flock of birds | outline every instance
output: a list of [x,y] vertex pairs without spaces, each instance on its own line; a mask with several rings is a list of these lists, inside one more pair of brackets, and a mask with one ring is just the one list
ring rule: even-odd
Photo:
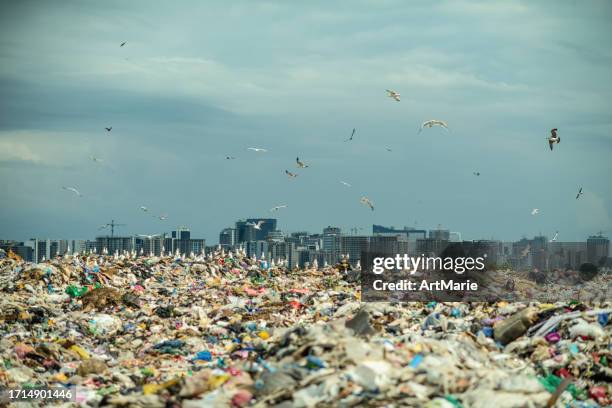
[[[436,126],[450,132],[449,126],[444,120],[432,119],[422,122],[418,130],[419,135],[425,129],[430,129]],[[550,136],[546,138],[548,142],[550,150],[553,151],[554,144],[559,144],[561,139],[558,135],[558,128],[553,128],[550,132]],[[374,212],[375,207],[371,199],[365,196],[360,198],[359,202]],[[387,96],[397,102],[401,102],[401,96],[399,92],[390,89],[386,89]],[[76,197],[83,197],[83,195],[76,187],[64,186],[61,188],[76,195]],[[298,157],[296,157],[296,167],[299,169],[305,169],[310,166]],[[257,153],[268,153],[267,149],[259,147],[248,147],[247,150]],[[285,174],[290,180],[298,177],[298,173],[285,169]],[[270,212],[276,212],[289,206],[282,204],[271,207]],[[256,223],[247,223],[255,229],[260,230],[264,221],[260,221]],[[350,136],[343,142],[352,142],[356,133],[356,128],[353,128]],[[168,218],[168,214],[156,215],[150,215],[162,221]],[[90,158],[94,163],[103,163],[102,159],[92,155]],[[139,210],[148,215],[149,209],[145,206],[140,206]],[[539,214],[539,208],[534,208],[531,212],[532,217]],[[584,192],[581,186],[575,198],[579,199]],[[342,185],[349,188],[353,186],[345,181],[339,180]],[[104,127],[106,132],[111,132],[114,128],[111,126]],[[226,160],[236,160],[235,156],[226,155]],[[560,232],[556,231],[555,235],[551,242],[555,242]],[[480,176],[480,172],[474,171],[473,176]],[[124,47],[128,42],[122,42],[119,47]],[[388,147],[384,147],[389,153],[393,150]],[[106,228],[109,225],[102,225],[99,230]]]

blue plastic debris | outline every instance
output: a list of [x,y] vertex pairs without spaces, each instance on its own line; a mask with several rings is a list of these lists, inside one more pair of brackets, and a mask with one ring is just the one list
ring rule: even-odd
[[325,363],[319,358],[315,356],[310,355],[308,356],[307,357],[307,362],[306,367],[310,369],[318,369],[323,368],[325,367]]
[[198,352],[193,360],[195,361],[199,360],[204,361],[212,361],[212,355],[210,351],[201,351],[199,352]]
[[424,357],[422,354],[416,354],[413,358],[409,364],[409,367],[413,368],[417,368],[421,363],[423,361]]
[[605,327],[608,324],[609,320],[609,314],[607,313],[602,313],[598,315],[598,322],[601,326]]
[[487,337],[493,337],[494,331],[494,330],[492,327],[486,326],[481,329],[481,330],[483,334]]

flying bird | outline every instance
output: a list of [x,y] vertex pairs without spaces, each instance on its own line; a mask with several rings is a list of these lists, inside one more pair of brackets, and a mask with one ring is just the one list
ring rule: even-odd
[[120,47],[122,47],[128,42],[122,42],[120,45]]
[[257,152],[267,152],[267,150],[262,148],[258,148],[250,147],[247,149],[250,150]]
[[551,134],[547,139],[549,143],[550,151],[551,149],[552,152],[554,143],[560,143],[560,138],[557,134],[558,129],[556,128],[551,129]]
[[554,236],[550,242],[556,242],[559,232],[557,231],[556,231]]
[[105,127],[105,129],[108,133],[109,132],[112,130],[112,126],[110,127]]
[[309,167],[308,165],[301,161],[300,160],[298,156],[296,159],[296,164],[298,168],[305,168]]
[[138,236],[142,238],[146,238],[150,240],[153,238],[158,237],[161,235],[159,234],[151,235],[147,235],[139,234]]
[[94,156],[90,156],[90,159],[94,162],[99,163],[103,162],[103,160],[98,158]]
[[352,185],[344,181],[340,180],[340,182],[344,185],[348,187],[352,187],[350,186]]
[[68,187],[64,186],[61,188],[67,191],[70,191],[74,193],[79,197],[82,197],[82,195],[77,189],[73,187]]
[[169,217],[166,215],[162,215],[158,216],[158,219],[163,221],[164,220],[165,220]]
[[345,142],[350,141],[352,141],[355,133],[357,131],[355,130],[357,129],[353,128],[351,135],[348,139],[344,140]]
[[478,176],[480,176],[480,172],[473,172],[473,175]]
[[581,186],[576,196],[576,200],[577,199],[583,194],[583,190]]
[[526,248],[521,252],[521,257],[523,258],[528,256],[530,249],[530,244],[528,244]]
[[384,148],[389,152],[392,152],[392,149],[388,147]]
[[293,173],[287,170],[285,170],[286,175],[290,178],[295,178],[299,175],[297,174]]
[[283,208],[287,208],[287,205],[279,205],[274,207],[269,211],[273,212],[277,211]]
[[101,225],[98,229],[98,231],[100,231],[108,227],[108,226],[106,223],[105,225]]
[[264,220],[260,220],[256,223],[248,223],[246,224],[252,226],[257,230],[261,230],[261,226],[266,222]]
[[145,206],[140,206],[140,208],[138,208],[144,212],[148,212],[148,208]]
[[237,158],[233,156],[226,156],[226,160],[233,160]]
[[539,209],[535,208],[531,211],[531,215],[534,216],[538,214],[539,214]]
[[419,133],[425,128],[431,128],[434,126],[439,126],[443,128],[448,131],[448,126],[446,122],[439,120],[429,120],[422,123],[420,129],[419,128]]
[[362,197],[360,200],[361,203],[367,206],[373,211],[374,211],[374,206],[370,199],[366,197]]
[[399,102],[400,100],[400,94],[397,92],[396,91],[387,89],[386,92],[389,94],[386,96],[393,98],[394,100]]

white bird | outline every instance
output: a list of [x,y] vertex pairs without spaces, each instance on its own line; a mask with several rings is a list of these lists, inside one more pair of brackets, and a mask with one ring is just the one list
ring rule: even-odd
[[101,225],[98,229],[98,231],[100,231],[108,227],[108,226],[106,223],[105,225]]
[[142,207],[138,208],[144,212],[148,212],[148,208],[145,206],[140,206]]
[[226,156],[226,160],[233,160],[237,158],[233,156]]
[[296,164],[298,168],[305,168],[309,167],[308,165],[301,161],[300,161],[299,157],[296,157]]
[[262,225],[266,222],[262,220],[259,220],[256,224],[254,223],[247,223],[247,225],[253,226],[255,230],[260,230]]
[[161,215],[157,216],[158,219],[164,221],[162,220],[166,220],[168,217],[168,216],[164,214],[165,215]]
[[90,155],[90,157],[93,162],[99,163],[103,162],[103,160],[96,157],[92,155],[91,157]]
[[250,150],[257,152],[267,152],[267,150],[262,148],[258,148],[250,147],[247,149]]
[[550,151],[551,149],[552,152],[554,143],[560,143],[560,138],[557,134],[558,129],[556,128],[554,128],[550,130],[551,134],[547,139],[549,143]]
[[392,149],[388,147],[384,148],[389,152],[392,152]]
[[431,128],[434,126],[439,126],[443,128],[448,131],[448,126],[446,122],[440,120],[436,120],[432,119],[433,120],[429,120],[422,123],[419,130],[419,134],[424,128]]
[[279,205],[274,207],[269,211],[273,212],[277,211],[283,208],[287,208],[287,205]]
[[534,216],[538,214],[539,214],[539,209],[535,208],[531,211],[531,215]]
[[352,187],[350,186],[352,185],[344,181],[340,180],[340,182],[344,185],[348,187]]
[[559,232],[557,230],[554,236],[550,242],[556,242]]
[[299,175],[294,173],[287,171],[289,170],[285,170],[286,175],[290,178],[295,178]]
[[583,194],[583,190],[581,186],[576,196],[576,200],[577,199]]
[[368,206],[373,212],[374,210],[374,206],[370,199],[366,197],[362,197],[360,200],[361,203]]
[[394,99],[394,100],[399,102],[400,100],[400,94],[397,92],[396,91],[387,89],[386,92],[388,93],[388,97],[390,97]]
[[73,187],[69,187],[63,186],[62,189],[73,192],[74,193],[79,197],[82,197],[82,195],[77,189]]
[[144,238],[146,238],[150,240],[153,238],[161,236],[159,235],[161,234],[150,235],[146,235],[140,234],[137,236]]

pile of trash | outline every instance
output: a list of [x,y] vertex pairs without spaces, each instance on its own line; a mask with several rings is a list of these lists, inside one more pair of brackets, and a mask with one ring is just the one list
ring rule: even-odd
[[0,389],[76,386],[76,401],[65,406],[230,407],[255,407],[373,406],[446,408],[513,407],[602,407],[612,405],[611,303],[606,301],[544,303],[450,303],[428,302],[396,303],[362,303],[359,282],[334,268],[295,270],[246,257],[244,253],[218,252],[209,255],[156,257],[72,255],[33,265],[11,257],[0,258]]

